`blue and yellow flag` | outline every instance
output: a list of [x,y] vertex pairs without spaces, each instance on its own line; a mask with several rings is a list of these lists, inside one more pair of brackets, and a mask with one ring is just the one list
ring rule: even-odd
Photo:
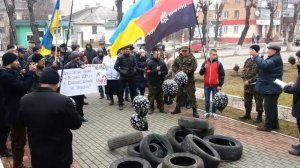
[[55,32],[53,31],[58,28],[59,24],[59,16],[60,0],[57,0],[54,10],[53,10],[51,19],[50,24],[45,35],[43,36],[41,52],[41,55],[46,56],[51,54],[52,43]]

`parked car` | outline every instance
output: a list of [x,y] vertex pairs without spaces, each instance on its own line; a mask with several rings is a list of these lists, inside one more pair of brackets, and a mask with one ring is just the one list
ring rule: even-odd
[[185,42],[180,45],[180,47],[177,48],[177,51],[179,51],[181,46],[185,46],[189,46],[190,43],[190,50],[192,53],[196,53],[201,52],[202,48],[202,44],[200,40],[195,40],[191,41],[189,44],[189,42]]
[[294,39],[294,43],[297,47],[300,43],[300,35],[296,35]]

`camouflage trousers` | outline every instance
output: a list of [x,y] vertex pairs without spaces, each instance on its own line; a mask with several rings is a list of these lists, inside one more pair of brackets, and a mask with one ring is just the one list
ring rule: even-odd
[[148,88],[149,91],[148,98],[150,102],[150,109],[153,110],[154,110],[154,102],[156,99],[157,104],[157,108],[160,109],[164,109],[163,95],[162,86],[153,86],[149,85]]
[[195,86],[195,82],[193,81],[191,82],[189,82],[185,87],[181,87],[179,86],[176,98],[176,104],[180,106],[184,106],[189,105],[193,108],[198,106],[197,105],[195,94],[196,90]]
[[256,111],[262,113],[263,111],[263,96],[259,93],[255,91],[255,85],[251,85],[244,88],[244,105],[246,112],[251,112],[252,110],[252,104],[253,96],[255,101],[256,107]]

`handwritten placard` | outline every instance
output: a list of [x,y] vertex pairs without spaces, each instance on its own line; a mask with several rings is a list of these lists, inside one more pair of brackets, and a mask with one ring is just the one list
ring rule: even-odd
[[107,81],[106,68],[104,64],[88,64],[84,66],[93,68],[96,73],[96,75],[95,79],[98,86],[102,85],[103,86],[107,85]]

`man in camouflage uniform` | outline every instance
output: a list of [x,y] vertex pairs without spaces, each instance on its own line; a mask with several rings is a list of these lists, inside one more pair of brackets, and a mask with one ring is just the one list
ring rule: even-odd
[[260,47],[257,45],[252,45],[250,48],[250,55],[252,56],[245,61],[244,67],[243,69],[242,78],[244,82],[244,105],[246,112],[244,116],[240,117],[240,119],[245,120],[249,120],[251,119],[252,101],[253,97],[254,97],[256,105],[257,117],[255,122],[257,123],[261,123],[262,122],[263,104],[263,99],[262,95],[255,91],[255,86],[259,69],[257,65],[251,57],[259,54]]
[[173,71],[175,74],[181,71],[185,72],[187,74],[188,78],[188,84],[183,88],[184,87],[179,87],[176,99],[176,107],[172,113],[170,114],[176,114],[181,112],[180,107],[184,105],[185,105],[185,94],[186,94],[189,105],[192,107],[193,111],[193,115],[195,118],[199,118],[199,115],[197,111],[197,105],[195,95],[196,87],[195,89],[195,84],[194,73],[197,67],[197,62],[194,56],[189,52],[189,48],[187,46],[183,46],[180,50],[180,55],[176,58],[172,67]]

